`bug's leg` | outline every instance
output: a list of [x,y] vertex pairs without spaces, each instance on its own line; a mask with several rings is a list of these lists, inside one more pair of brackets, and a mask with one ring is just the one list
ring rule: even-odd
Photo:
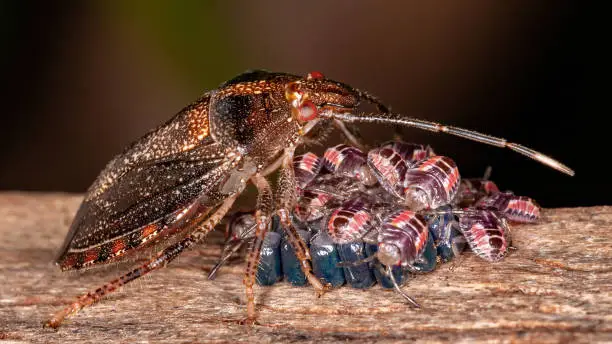
[[272,173],[277,171],[280,167],[281,166],[284,159],[284,156],[280,155],[282,156],[279,157],[271,164],[262,171],[261,170],[260,174],[265,177]]
[[100,287],[95,290],[81,296],[73,303],[61,311],[54,314],[52,318],[45,323],[44,327],[58,328],[64,319],[74,314],[83,308],[93,304],[108,294],[116,290],[120,287],[150,272],[166,266],[170,262],[186,249],[189,248],[203,240],[207,235],[216,226],[231,207],[237,196],[232,196],[225,201],[212,215],[200,222],[192,233],[180,241],[166,248],[157,255],[157,257],[126,274]]
[[246,288],[247,306],[247,317],[246,322],[254,323],[256,317],[254,295],[253,287],[255,283],[260,258],[260,254],[266,233],[270,224],[270,216],[272,212],[273,202],[272,190],[267,180],[261,174],[257,174],[251,178],[258,191],[257,208],[255,216],[257,221],[256,224],[255,235],[253,243],[249,250],[247,258],[245,274],[243,282]]
[[229,236],[226,242],[222,251],[221,256],[218,261],[213,267],[210,271],[208,277],[209,280],[214,280],[218,271],[229,259],[233,255],[246,243],[252,243],[252,237],[254,236],[257,225],[256,223],[244,230],[239,234],[238,239],[234,242],[231,237],[231,230],[229,222],[226,230]]
[[575,174],[573,170],[556,160],[539,152],[519,144],[509,142],[505,139],[483,134],[478,132],[457,127],[443,125],[435,122],[428,121],[402,116],[397,114],[385,113],[374,114],[370,115],[366,114],[339,113],[327,111],[319,114],[321,118],[333,119],[348,123],[374,123],[392,125],[399,125],[407,127],[411,127],[434,132],[441,132],[490,145],[502,148],[507,148],[519,153],[550,167],[571,176]]
[[334,120],[334,126],[340,130],[348,141],[354,146],[366,152],[368,151],[368,147],[362,142],[363,138],[359,134],[356,128],[352,126],[350,126],[339,120]]
[[293,155],[293,150],[286,152],[282,167],[279,175],[277,197],[277,212],[279,216],[281,226],[286,234],[289,242],[294,249],[296,256],[300,262],[300,266],[307,279],[314,288],[319,297],[325,292],[331,288],[331,285],[325,285],[313,274],[310,262],[311,259],[308,246],[300,236],[291,221],[290,212],[293,207],[296,203],[296,186],[294,172],[292,163]]
[[208,277],[209,280],[214,280],[218,271],[236,252],[242,247],[246,240],[241,240],[236,243],[232,244],[228,244],[228,245],[224,247],[222,254],[219,260],[213,267],[210,271]]
[[[322,123],[311,130],[307,136],[302,136],[301,140],[304,146],[322,146],[330,135],[333,133],[336,128],[332,125],[333,121],[327,121],[327,123]],[[284,157],[281,154],[281,162]],[[276,168],[280,167],[280,165]]]

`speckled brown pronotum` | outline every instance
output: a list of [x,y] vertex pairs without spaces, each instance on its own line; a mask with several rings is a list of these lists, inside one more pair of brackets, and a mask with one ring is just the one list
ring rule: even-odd
[[[283,229],[294,248],[310,284],[321,294],[327,289],[310,271],[309,256],[306,246],[292,226],[288,215],[296,202],[293,157],[296,148],[302,144],[319,140],[331,128],[336,128],[353,144],[360,145],[351,129],[352,123],[376,123],[416,128],[437,132],[443,132],[496,146],[509,148],[567,174],[574,175],[572,170],[549,157],[520,145],[472,131],[392,114],[373,96],[342,83],[324,78],[321,73],[313,72],[305,78],[289,74],[252,71],[240,75],[205,94],[164,124],[142,137],[109,162],[89,189],[76,215],[56,262],[64,270],[84,268],[124,259],[131,253],[155,243],[166,246],[155,258],[114,280],[82,296],[48,320],[44,325],[57,328],[66,317],[95,302],[126,283],[164,266],[186,249],[202,241],[224,216],[250,180],[258,190],[256,218],[257,226],[254,244],[249,252],[244,280],[247,299],[247,322],[253,322],[256,317],[253,288],[262,242],[272,215],[279,215]],[[356,112],[361,100],[376,104],[377,112],[369,114]],[[273,191],[265,176],[280,169],[278,188]]]

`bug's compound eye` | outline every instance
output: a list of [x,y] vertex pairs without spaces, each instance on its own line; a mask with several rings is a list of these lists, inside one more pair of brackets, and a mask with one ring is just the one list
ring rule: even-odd
[[308,100],[308,94],[303,92],[300,88],[301,84],[298,82],[293,82],[288,84],[285,88],[285,97],[287,101],[291,103],[292,109],[292,114],[295,119],[302,123],[310,121],[318,117],[318,110],[316,105],[310,100]]
[[396,245],[392,244],[384,243],[380,243],[378,249],[378,260],[383,264],[387,266],[393,266],[400,265],[401,261],[401,257],[400,250]]
[[318,113],[316,105],[313,102],[309,101],[305,101],[301,106],[296,109],[297,110],[296,117],[300,122],[307,122],[312,120],[318,117]]
[[322,79],[326,78],[324,76],[321,72],[317,71],[309,72],[306,79],[309,80],[318,79]]

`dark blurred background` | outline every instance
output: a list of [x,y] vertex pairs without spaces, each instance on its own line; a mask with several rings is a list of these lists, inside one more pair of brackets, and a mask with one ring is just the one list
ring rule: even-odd
[[[532,2],[454,1],[442,2],[321,1],[116,1],[0,2],[2,89],[2,120],[0,142],[0,190],[50,190],[83,192],[108,160],[127,144],[164,121],[201,94],[244,70],[257,68],[303,74],[314,70],[377,95],[399,113],[477,130],[518,142],[556,157],[578,172],[573,179],[512,152],[448,136],[406,129],[406,141],[432,144],[438,153],[455,158],[463,176],[481,176],[488,164],[494,168],[492,177],[502,188],[533,197],[546,207],[609,204],[611,187],[602,152],[609,151],[607,127],[600,120],[610,115],[610,107],[596,94],[608,84],[601,82],[599,55],[606,42],[595,18],[598,11],[580,2]],[[383,140],[389,132],[386,127],[363,127],[370,140]]]

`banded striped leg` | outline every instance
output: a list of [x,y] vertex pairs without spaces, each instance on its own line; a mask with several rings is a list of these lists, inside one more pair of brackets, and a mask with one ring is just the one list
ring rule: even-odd
[[574,171],[560,162],[548,156],[527,147],[514,143],[509,142],[505,139],[491,136],[477,132],[457,127],[443,125],[438,123],[413,118],[405,117],[395,114],[387,113],[369,114],[336,113],[329,111],[318,114],[323,118],[333,119],[347,123],[373,123],[393,125],[397,125],[435,132],[441,132],[486,144],[503,148],[507,148],[512,150],[568,175],[573,176]]
[[166,248],[162,251],[153,259],[143,265],[95,290],[81,296],[73,303],[61,311],[54,314],[52,318],[45,323],[44,327],[58,328],[64,320],[66,318],[76,313],[83,308],[92,305],[108,294],[116,290],[120,287],[150,272],[163,267],[170,262],[186,249],[189,248],[202,241],[207,235],[217,225],[234,203],[237,196],[232,196],[225,201],[213,214],[199,223],[193,232],[180,241]]
[[249,250],[247,258],[245,274],[243,282],[246,288],[247,306],[247,317],[246,322],[255,323],[256,317],[254,295],[253,287],[255,283],[256,275],[260,258],[260,254],[264,239],[270,223],[270,216],[272,212],[273,200],[272,191],[269,183],[261,174],[257,174],[251,178],[258,191],[257,207],[256,214],[256,226],[255,237],[252,245]]
[[293,150],[286,152],[282,167],[279,175],[277,197],[277,210],[280,220],[280,224],[284,231],[287,235],[287,239],[294,250],[297,258],[300,262],[300,266],[307,279],[314,288],[319,297],[332,287],[330,285],[323,285],[319,279],[313,274],[310,262],[311,258],[309,252],[308,246],[300,236],[291,222],[290,211],[296,203],[296,191],[295,179],[292,161],[293,161]]

